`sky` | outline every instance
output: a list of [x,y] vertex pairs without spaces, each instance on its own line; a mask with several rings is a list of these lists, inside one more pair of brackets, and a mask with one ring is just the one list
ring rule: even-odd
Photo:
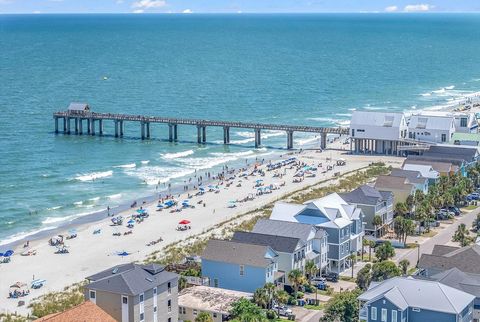
[[387,12],[391,13],[432,12],[480,12],[480,0],[346,0],[0,0],[0,13],[25,13],[29,14],[36,13],[117,13],[212,13],[309,13],[332,12]]

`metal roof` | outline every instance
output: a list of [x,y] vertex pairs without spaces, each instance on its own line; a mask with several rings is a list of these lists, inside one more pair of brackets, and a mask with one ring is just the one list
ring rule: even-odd
[[363,125],[385,127],[400,127],[405,119],[404,113],[395,112],[377,111],[353,111],[350,126]]
[[237,231],[233,234],[232,240],[234,241],[252,244],[259,245],[270,246],[274,250],[278,252],[288,253],[292,253],[296,251],[300,247],[304,245],[299,238],[279,236],[249,232]]
[[89,111],[90,109],[88,104],[84,103],[70,103],[68,107],[68,111]]
[[439,116],[417,115],[412,115],[409,121],[409,129],[432,130],[444,130],[448,131],[454,128],[454,118],[446,116]]
[[322,238],[328,235],[324,230],[314,226],[314,225],[295,222],[290,222],[278,220],[266,219],[259,219],[253,228],[252,232],[264,234],[275,235],[298,238],[304,243],[313,237],[316,238]]
[[[202,259],[236,264],[260,267],[265,267],[272,263],[278,255],[271,247],[262,245],[255,245],[242,242],[224,240],[210,239],[202,256]],[[273,257],[269,256],[269,252],[273,253]]]
[[91,283],[86,286],[87,289],[106,291],[113,293],[131,295],[137,295],[167,282],[175,280],[179,277],[177,274],[171,272],[165,271],[163,266],[155,264],[145,265],[130,263],[131,264],[120,265],[109,269],[88,277],[87,278]]
[[461,313],[473,301],[475,297],[469,294],[438,282],[418,279],[414,279],[410,277],[395,277],[372,286],[365,292],[359,296],[359,300],[371,302],[384,297],[402,310],[411,307],[447,313],[456,314]]

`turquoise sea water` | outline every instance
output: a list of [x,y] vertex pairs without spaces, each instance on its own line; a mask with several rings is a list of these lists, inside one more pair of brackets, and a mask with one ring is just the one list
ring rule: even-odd
[[[11,241],[27,232],[54,227],[80,215],[153,193],[157,182],[179,184],[196,170],[219,169],[227,162],[239,165],[247,158],[266,157],[276,150],[252,148],[254,134],[244,130],[232,131],[233,146],[225,147],[221,144],[222,136],[220,130],[208,129],[207,139],[211,144],[201,147],[197,146],[195,128],[179,127],[179,144],[165,143],[168,133],[166,126],[152,126],[152,136],[159,140],[139,141],[139,126],[126,124],[126,138],[53,135],[52,112],[65,109],[71,101],[88,102],[94,111],[182,117],[318,125],[345,125],[353,109],[411,110],[445,105],[480,90],[480,15],[436,15],[327,14],[323,15],[34,15],[27,16],[0,15],[0,218],[0,243]],[[266,132],[262,144],[280,148],[286,145],[284,133]],[[295,138],[296,147],[315,140],[299,133]],[[113,124],[105,124],[106,132],[112,134]]]

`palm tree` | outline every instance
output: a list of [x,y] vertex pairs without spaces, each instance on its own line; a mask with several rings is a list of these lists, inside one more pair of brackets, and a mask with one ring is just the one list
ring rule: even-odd
[[267,308],[269,301],[268,295],[265,289],[263,288],[259,288],[255,290],[253,297],[253,299],[255,303],[256,304],[262,308]]
[[264,288],[265,291],[268,298],[268,304],[267,308],[271,308],[272,307],[273,297],[274,299],[275,285],[272,283],[266,283],[263,288]]
[[307,276],[308,282],[311,287],[311,280],[313,276],[315,276],[318,270],[317,266],[316,265],[313,260],[309,260],[305,263],[305,267],[304,269]]
[[356,254],[353,252],[349,255],[348,259],[350,260],[351,268],[352,268],[351,275],[352,279],[354,276],[354,267],[356,258]]
[[407,275],[408,268],[410,264],[410,262],[406,259],[404,259],[399,262],[399,266],[402,271],[403,275]]
[[374,248],[376,244],[375,241],[371,240],[370,242],[369,240],[369,261],[372,261],[372,248]]
[[375,229],[375,237],[378,238],[378,236],[377,227],[382,225],[383,223],[382,217],[377,215],[376,214],[373,218],[372,223],[374,225]]
[[196,318],[195,317],[195,322],[214,322],[212,316],[211,317],[210,313],[204,312],[200,312]]
[[296,297],[298,290],[299,286],[300,286],[305,282],[305,278],[303,274],[300,270],[296,269],[294,269],[288,273],[288,280],[291,282],[295,292],[295,297]]
[[276,290],[274,294],[274,298],[275,302],[279,305],[282,305],[287,304],[289,296],[289,295],[286,291],[282,290]]
[[364,238],[362,240],[362,250],[361,259],[363,263],[364,257],[364,250],[365,246],[369,246],[369,240],[368,240]]
[[469,236],[469,232],[465,224],[464,225],[463,223],[459,225],[452,239],[454,241],[460,242],[460,244],[462,247],[470,245],[471,239]]
[[395,204],[395,209],[394,211],[396,216],[405,216],[408,211],[408,207],[405,203],[401,202],[399,202]]

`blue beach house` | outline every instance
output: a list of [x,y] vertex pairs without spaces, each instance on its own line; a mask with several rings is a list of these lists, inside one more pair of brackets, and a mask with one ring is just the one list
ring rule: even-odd
[[293,204],[282,202],[277,202],[274,207],[271,214],[270,219],[314,225],[319,228],[325,230],[327,234],[328,248],[327,258],[328,262],[326,270],[339,273],[349,268],[351,264],[348,258],[351,253],[357,253],[361,250],[364,233],[364,227],[363,223],[364,217],[362,210],[355,205],[351,205],[336,193],[333,193],[324,197],[306,202],[303,204]]
[[274,283],[282,277],[278,275],[278,254],[271,247],[263,245],[256,245],[235,241],[213,239],[208,241],[207,246],[202,256],[202,275],[209,278],[209,286],[223,288],[233,290],[253,293],[256,289],[262,287],[267,283]]
[[379,283],[372,283],[369,289],[358,297],[360,310],[359,315],[360,321],[375,322],[469,322],[473,321],[474,296],[467,293],[434,281],[421,280],[408,277],[395,277]]

